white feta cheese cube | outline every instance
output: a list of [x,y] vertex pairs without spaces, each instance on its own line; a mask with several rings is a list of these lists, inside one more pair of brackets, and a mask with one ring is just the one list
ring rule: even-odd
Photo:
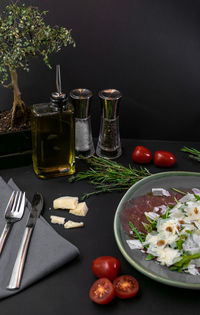
[[170,193],[166,190],[162,188],[152,188],[152,194],[155,196],[170,196]]
[[53,205],[54,209],[75,209],[77,207],[78,203],[78,197],[63,196],[58,198],[53,201]]
[[83,227],[84,225],[84,223],[82,222],[76,222],[69,220],[64,224],[64,228],[68,229],[73,228]]
[[86,216],[87,212],[88,212],[88,208],[86,204],[86,202],[80,202],[82,203],[78,203],[77,207],[75,209],[71,209],[69,212],[69,213],[80,216]]
[[65,218],[63,217],[56,216],[52,215],[51,217],[50,215],[51,223],[56,224],[64,224],[65,222]]

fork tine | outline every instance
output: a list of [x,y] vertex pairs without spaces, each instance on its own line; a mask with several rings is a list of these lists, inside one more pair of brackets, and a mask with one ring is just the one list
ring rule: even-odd
[[24,211],[26,199],[25,196],[25,192],[24,192],[21,199],[21,202],[18,213],[20,214],[18,215],[22,215]]
[[13,212],[16,206],[17,201],[19,193],[19,191],[16,191],[14,198],[14,200],[12,204],[11,212]]
[[15,196],[14,198],[16,191],[13,191],[11,195],[8,203],[7,206],[8,208],[10,206],[11,207],[13,203]]
[[25,202],[26,204],[25,198],[25,194],[24,192],[22,196],[22,192],[17,191],[13,191],[10,198],[8,203],[6,207],[5,214],[5,218],[6,222],[3,230],[0,236],[0,255],[1,255],[5,242],[13,224],[18,221],[21,220],[22,217],[25,209]]
[[18,212],[20,206],[22,193],[21,190],[18,195],[18,198],[17,199],[15,208],[11,211],[13,212]]
[[16,192],[14,190],[11,195],[5,210],[5,214],[7,212],[10,207],[11,210],[13,203],[15,197],[14,196]]

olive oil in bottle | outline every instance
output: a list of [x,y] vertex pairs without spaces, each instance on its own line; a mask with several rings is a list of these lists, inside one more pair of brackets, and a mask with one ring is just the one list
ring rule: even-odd
[[51,94],[51,103],[45,103],[37,104],[32,106],[31,115],[32,146],[32,151],[33,167],[35,172],[39,178],[44,178],[55,177],[74,174],[75,170],[75,126],[73,106],[67,102],[66,94],[62,94],[61,90]]

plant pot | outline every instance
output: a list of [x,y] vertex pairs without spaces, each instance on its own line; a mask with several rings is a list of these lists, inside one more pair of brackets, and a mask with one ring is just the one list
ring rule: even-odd
[[30,128],[27,129],[19,131],[12,131],[4,133],[0,133],[0,168],[7,168],[20,166],[25,165],[32,163],[32,149],[31,132]]

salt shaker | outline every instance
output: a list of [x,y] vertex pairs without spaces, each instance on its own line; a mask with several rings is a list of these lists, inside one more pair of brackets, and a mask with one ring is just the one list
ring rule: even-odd
[[102,112],[100,128],[99,136],[96,150],[96,154],[101,157],[109,159],[114,159],[119,157],[122,154],[120,138],[119,123],[119,103],[122,96],[119,90],[113,89],[107,89],[99,91],[99,96],[102,108]]
[[95,152],[94,147],[92,135],[91,123],[90,108],[92,93],[89,89],[81,88],[70,91],[70,94],[71,100],[75,110],[75,153],[77,159],[81,156],[88,158]]

